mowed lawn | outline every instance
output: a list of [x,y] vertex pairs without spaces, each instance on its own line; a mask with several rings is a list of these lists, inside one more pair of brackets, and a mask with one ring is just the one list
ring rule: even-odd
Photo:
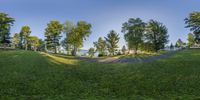
[[71,58],[63,58],[50,55],[43,53],[27,51],[0,51],[0,99],[3,100],[81,100],[147,100],[145,99],[152,100],[174,100],[172,99],[181,100],[200,99],[200,49],[194,49],[192,50],[184,50],[177,53],[176,55],[169,58],[146,63],[138,63],[104,64],[100,64],[82,61],[75,60]]

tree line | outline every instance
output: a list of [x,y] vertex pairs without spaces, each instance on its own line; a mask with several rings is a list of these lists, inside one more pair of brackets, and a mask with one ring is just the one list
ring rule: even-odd
[[[90,36],[91,32],[92,25],[85,21],[78,21],[77,23],[73,23],[69,21],[62,23],[56,20],[50,21],[47,25],[44,32],[45,40],[40,39],[36,36],[31,36],[31,28],[27,25],[23,25],[19,33],[15,33],[11,40],[10,33],[10,28],[15,23],[15,19],[4,13],[0,13],[0,40],[1,44],[7,45],[11,43],[12,47],[26,50],[41,51],[53,51],[53,53],[58,53],[57,47],[61,46],[66,49],[68,55],[72,55],[75,56],[78,50],[82,47],[85,40]],[[158,21],[152,19],[146,22],[139,18],[130,18],[128,21],[123,23],[121,31],[124,35],[124,38],[127,44],[122,47],[121,51],[124,55],[128,51],[133,50],[136,55],[139,49],[141,51],[152,52],[158,52],[158,50],[163,49],[168,42],[169,42],[168,38],[169,36],[167,27],[162,23]],[[88,53],[90,56],[94,56],[95,52],[98,52],[100,56],[111,55],[117,55],[119,48],[118,43],[120,39],[119,35],[116,31],[112,30],[104,37],[99,37],[98,41],[94,42],[94,47],[89,48]],[[186,28],[190,28],[192,33],[188,34],[188,45],[191,46],[195,44],[200,44],[200,12],[192,12],[185,20]],[[62,34],[64,34],[64,40],[61,40]],[[182,42],[180,39],[176,42]]]

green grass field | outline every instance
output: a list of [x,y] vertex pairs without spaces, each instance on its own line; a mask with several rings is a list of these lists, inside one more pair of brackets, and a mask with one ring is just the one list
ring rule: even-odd
[[192,50],[184,50],[177,53],[176,55],[169,58],[146,63],[132,63],[110,64],[100,64],[76,60],[68,58],[69,59],[50,55],[43,53],[27,51],[0,51],[0,99],[3,100],[81,100],[147,100],[168,100],[181,100],[200,99],[200,50],[196,49]]

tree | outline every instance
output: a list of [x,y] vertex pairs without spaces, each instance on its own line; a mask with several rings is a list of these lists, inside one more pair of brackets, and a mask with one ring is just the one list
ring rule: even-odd
[[117,43],[119,42],[119,38],[120,39],[118,34],[113,30],[111,30],[109,34],[108,34],[106,38],[105,36],[105,38],[107,45],[108,51],[109,51],[111,55],[115,55],[115,52],[118,47]]
[[130,18],[128,21],[128,22],[123,23],[122,30],[122,31],[124,34],[125,41],[128,43],[128,48],[130,49],[134,49],[135,53],[136,55],[137,53],[137,49],[138,51],[139,45],[143,42],[142,38],[143,40],[143,36],[145,31],[145,26],[146,24],[139,18],[133,19],[135,18]]
[[12,39],[12,44],[14,48],[18,48],[19,47],[20,39],[20,35],[17,33],[15,33]]
[[190,28],[190,32],[191,31],[194,33],[195,37],[195,41],[198,43],[200,43],[200,12],[194,12],[190,13],[188,18],[185,19],[185,24],[187,24],[186,28]]
[[106,41],[102,39],[104,38],[100,37],[98,40],[98,41],[93,43],[96,48],[96,52],[97,51],[100,53],[98,54],[104,56],[106,53],[105,52],[107,48]]
[[9,41],[10,37],[9,36],[10,34],[10,29],[14,22],[15,21],[14,18],[10,17],[9,15],[4,13],[0,13],[0,42],[3,43],[10,43],[10,39]]
[[170,47],[170,49],[174,49],[174,46],[171,42]]
[[188,46],[190,47],[194,45],[195,43],[195,38],[193,34],[191,33],[188,34],[188,40],[187,38],[188,42]]
[[122,51],[125,56],[126,53],[126,49],[125,44],[122,48]]
[[65,29],[64,33],[65,31],[67,35],[66,38],[66,42],[71,45],[73,46],[72,55],[75,56],[76,56],[76,55],[78,48],[82,47],[83,45],[84,40],[86,40],[87,36],[88,38],[91,33],[91,26],[92,28],[91,24],[88,23],[84,21],[79,21],[75,27],[69,28],[65,28]]
[[182,47],[183,45],[183,41],[180,39],[178,39],[176,43],[177,48],[178,47]]
[[53,20],[55,21],[51,21],[47,24],[47,28],[45,30],[45,34],[46,40],[45,40],[47,44],[47,46],[53,49],[54,49],[54,53],[57,53],[57,46],[59,45],[59,41],[61,37],[62,36],[60,36],[63,30],[63,26],[59,21]]
[[26,25],[24,27],[23,25],[20,32],[20,36],[21,40],[20,41],[21,49],[23,45],[25,46],[25,50],[29,49],[28,48],[28,40],[31,33],[30,27]]
[[146,41],[153,44],[154,51],[158,52],[157,51],[164,48],[166,43],[168,43],[168,37],[169,37],[167,28],[166,27],[166,26],[159,22],[154,20],[150,20],[147,25],[147,27],[145,37]]
[[44,41],[41,39],[39,39],[39,42],[38,51],[45,51],[45,41]]
[[30,36],[29,39],[28,44],[30,45],[30,49],[34,49],[32,50],[37,51],[39,47],[40,43],[39,38],[35,36]]
[[67,55],[71,55],[73,47],[72,45],[67,42],[66,37],[65,39],[61,41],[62,48],[63,47],[66,49],[67,53]]
[[95,49],[93,48],[89,48],[88,53],[90,57],[93,57],[95,53]]

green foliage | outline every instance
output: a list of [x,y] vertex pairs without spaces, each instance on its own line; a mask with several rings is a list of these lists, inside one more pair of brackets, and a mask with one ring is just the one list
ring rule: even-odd
[[94,44],[94,47],[96,47],[96,52],[97,50],[99,54],[103,56],[106,55],[106,51],[107,47],[106,42],[102,37],[100,37],[97,42],[92,43]]
[[188,40],[187,38],[188,42],[188,46],[190,47],[194,45],[195,43],[195,38],[193,34],[191,33],[188,34]]
[[24,45],[26,51],[28,48],[28,40],[30,36],[31,32],[30,27],[26,25],[24,26],[22,26],[20,33],[20,43],[21,49]]
[[185,24],[187,24],[186,28],[190,28],[190,29],[195,35],[195,39],[197,43],[200,43],[200,12],[192,12],[194,13],[190,13],[188,18],[185,19]]
[[14,22],[15,21],[14,18],[10,17],[9,15],[4,13],[0,13],[0,42],[3,43],[10,43],[9,38],[10,40],[9,34],[10,36],[10,29]]
[[126,54],[126,50],[127,50],[125,45],[123,46],[121,51],[122,51],[124,55]]
[[109,51],[111,55],[115,55],[115,53],[118,47],[117,42],[118,44],[120,37],[119,39],[119,34],[118,34],[113,30],[111,30],[109,34],[108,34],[106,38],[105,36],[105,38],[107,45],[108,51]]
[[69,59],[64,57],[50,56],[36,52],[24,51],[0,51],[0,71],[1,75],[0,82],[0,89],[1,87],[0,95],[1,95],[0,99],[5,100],[29,100],[30,98],[33,100],[69,100],[67,99],[74,100],[82,99],[85,100],[139,100],[137,99],[146,100],[150,99],[153,100],[190,100],[199,99],[200,87],[200,72],[199,74],[200,66],[199,68],[200,50],[198,49],[193,49],[191,50],[186,50],[178,52],[177,54],[169,58],[147,63],[127,63],[105,64],[94,63],[74,60]]
[[170,49],[173,49],[174,47],[175,46],[171,43],[170,45]]
[[178,39],[176,43],[176,47],[182,47],[183,45],[183,41],[180,39]]
[[28,43],[30,47],[30,49],[34,49],[32,50],[37,51],[40,45],[40,42],[38,37],[34,36],[30,36],[28,42]]
[[59,21],[53,20],[55,21],[51,21],[47,24],[47,28],[45,30],[45,34],[46,40],[45,40],[47,44],[47,46],[53,49],[54,49],[54,53],[57,53],[57,46],[59,45],[59,41],[61,37],[62,36],[60,36],[63,30],[63,26]]
[[20,37],[19,33],[15,33],[12,39],[12,45],[14,48],[18,48],[20,44]]
[[145,26],[146,24],[139,18],[133,19],[135,18],[130,18],[128,21],[128,22],[123,23],[122,30],[123,34],[124,32],[124,37],[126,41],[128,44],[128,48],[130,49],[134,49],[135,53],[136,55],[137,53],[137,49],[138,51],[139,45],[143,42],[142,38],[143,40],[143,36],[145,31]]
[[88,53],[90,57],[93,57],[95,53],[95,49],[93,48],[89,48]]
[[154,50],[154,51],[158,52],[157,51],[164,48],[166,43],[168,43],[168,37],[169,37],[167,28],[166,27],[166,26],[159,22],[154,20],[150,20],[147,25],[147,30],[145,35],[145,39],[148,43],[149,45],[151,42]]
[[85,39],[86,41],[87,36],[88,38],[91,33],[91,26],[92,28],[91,24],[88,23],[84,21],[79,21],[76,26],[72,24],[68,23],[70,22],[65,23],[64,31],[66,34],[66,43],[71,45],[72,47],[73,45],[72,55],[75,56],[78,49],[79,48],[83,46],[83,43]]

